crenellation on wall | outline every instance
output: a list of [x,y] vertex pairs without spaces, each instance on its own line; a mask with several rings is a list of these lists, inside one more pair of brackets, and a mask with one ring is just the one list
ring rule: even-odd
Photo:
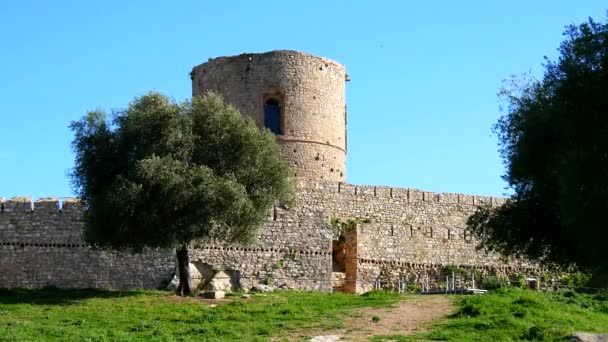
[[407,201],[409,196],[409,189],[405,188],[391,188],[392,198],[399,200]]
[[473,204],[477,206],[490,206],[492,202],[492,198],[487,196],[473,196]]
[[355,187],[357,195],[367,197],[375,197],[376,195],[376,188],[375,186],[357,185]]
[[33,210],[39,212],[51,212],[55,213],[60,211],[60,207],[59,200],[57,197],[44,197],[46,198],[41,198],[37,200],[33,203]]
[[[466,220],[476,209],[475,203],[500,203],[493,198],[458,194],[427,192],[415,189],[355,185],[341,182],[315,180],[298,182],[297,200],[290,206],[275,205],[268,213],[268,220],[252,245],[227,244],[217,241],[193,244],[191,254],[195,260],[207,263],[217,269],[237,272],[242,278],[242,286],[251,286],[261,282],[301,289],[331,290],[333,232],[328,220],[333,216],[343,219],[354,218],[368,218],[371,222],[358,224],[356,230],[356,246],[351,246],[351,253],[356,250],[356,271],[349,273],[357,275],[357,291],[364,289],[363,283],[372,283],[379,279],[395,279],[397,274],[419,274],[414,265],[459,265],[466,268],[504,269],[508,266],[516,270],[536,267],[514,260],[507,261],[497,255],[476,250],[476,241],[465,235]],[[33,287],[53,284],[64,287],[88,286],[114,288],[120,286],[154,288],[174,272],[175,261],[172,251],[160,251],[148,257],[137,257],[92,249],[82,238],[82,203],[77,199],[64,199],[61,211],[55,198],[42,199],[35,202],[32,209],[26,211],[28,198],[7,201],[11,210],[3,212],[0,218],[0,269],[4,276],[0,281],[0,286],[14,286]],[[34,263],[47,270],[43,272],[26,267],[27,271],[20,270],[23,262]],[[70,264],[76,265],[82,272],[63,271]],[[23,250],[37,257],[20,259]],[[158,277],[152,277],[145,272],[158,272]],[[120,275],[127,268],[129,277]]]
[[474,205],[474,196],[470,195],[463,194],[459,194],[458,197],[458,203],[464,204],[467,205]]
[[424,201],[424,192],[420,190],[416,189],[408,189],[408,201],[413,202],[420,201]]
[[3,204],[2,210],[7,213],[12,212],[31,212],[33,208],[33,205],[31,197],[14,197],[5,200]]
[[392,189],[391,187],[383,186],[376,186],[375,189],[375,196],[380,198],[384,198],[387,199],[392,198]]
[[357,193],[357,186],[352,184],[346,183],[341,183],[340,188],[340,194],[345,195],[356,195]]
[[62,201],[62,207],[61,205],[62,212],[67,213],[82,214],[84,208],[82,202],[79,198],[64,198]]

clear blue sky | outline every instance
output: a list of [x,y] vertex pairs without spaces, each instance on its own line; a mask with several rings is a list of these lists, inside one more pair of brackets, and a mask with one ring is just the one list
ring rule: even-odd
[[52,1],[3,0],[0,11],[0,197],[26,196],[69,196],[73,194],[67,175],[73,164],[69,123],[95,108],[116,109],[125,107],[132,98],[155,89],[180,100],[190,97],[191,85],[188,74],[192,67],[212,57],[278,49],[294,49],[330,58],[345,65],[352,81],[347,84],[348,132],[347,181],[352,183],[412,187],[433,191],[494,195],[505,194],[505,183],[500,179],[503,169],[491,127],[500,114],[496,93],[505,77],[530,70],[537,75],[542,73],[542,56],[555,57],[565,25],[605,17],[608,6],[604,0],[569,1],[356,1],[352,0],[290,1]]

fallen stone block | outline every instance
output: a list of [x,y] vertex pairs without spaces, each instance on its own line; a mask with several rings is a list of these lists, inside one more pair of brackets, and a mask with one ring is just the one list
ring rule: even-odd
[[206,299],[221,299],[225,297],[225,292],[223,291],[206,291],[201,293],[201,296]]

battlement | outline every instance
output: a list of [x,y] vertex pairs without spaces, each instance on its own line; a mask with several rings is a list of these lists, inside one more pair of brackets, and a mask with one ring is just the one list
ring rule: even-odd
[[8,199],[0,197],[0,213],[27,212],[32,212],[32,211],[48,213],[81,213],[83,208],[82,203],[79,198],[68,198],[48,197],[40,198],[34,202],[31,197],[25,197],[19,196]]
[[298,189],[305,193],[309,193],[320,192],[328,194],[336,194],[350,196],[371,197],[389,199],[397,199],[406,202],[426,202],[460,204],[476,206],[489,205],[493,207],[497,207],[502,205],[506,202],[507,198],[503,197],[497,197],[452,193],[431,192],[412,188],[400,188],[383,186],[363,185],[358,185],[340,182],[309,180],[299,180],[298,185]]

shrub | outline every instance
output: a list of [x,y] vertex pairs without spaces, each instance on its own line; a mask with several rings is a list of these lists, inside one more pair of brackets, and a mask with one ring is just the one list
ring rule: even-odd
[[482,314],[482,312],[480,308],[479,307],[472,304],[466,304],[466,305],[462,307],[459,311],[452,316],[476,317]]
[[407,285],[407,291],[411,293],[417,293],[422,292],[422,287],[418,284],[412,283]]
[[587,274],[579,272],[576,273],[568,274],[561,277],[559,281],[561,285],[563,285],[575,287],[581,287],[588,286],[591,279],[591,276]]
[[493,290],[509,286],[509,282],[507,279],[495,276],[485,276],[487,277],[483,277],[480,283],[480,287],[485,289],[488,290]]
[[524,337],[526,340],[541,341],[554,341],[563,339],[567,334],[567,332],[559,328],[559,327],[542,324],[538,324],[530,327],[527,333]]
[[517,281],[516,286],[522,289],[525,289],[526,287],[526,275],[522,273],[519,273],[517,276]]

